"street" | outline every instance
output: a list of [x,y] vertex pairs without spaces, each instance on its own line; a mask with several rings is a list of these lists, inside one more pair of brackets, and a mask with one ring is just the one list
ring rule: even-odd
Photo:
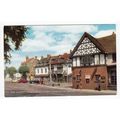
[[49,86],[37,84],[21,83],[15,83],[9,82],[5,82],[5,97],[20,97],[24,96],[22,97],[29,96],[27,97],[34,96],[79,96],[94,95],[116,95],[116,91],[104,90],[100,91],[92,90],[88,90],[72,89],[71,87],[57,86],[51,87],[53,86]]

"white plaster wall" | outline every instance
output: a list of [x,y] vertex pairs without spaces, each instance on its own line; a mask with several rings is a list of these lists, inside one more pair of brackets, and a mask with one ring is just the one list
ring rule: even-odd
[[72,72],[72,67],[68,67],[68,74],[71,74]]
[[63,65],[63,71],[66,71],[67,74],[71,74],[72,72],[72,68],[70,64],[66,64],[68,65]]
[[57,71],[57,67],[58,66],[54,65],[54,71]]
[[[36,76],[37,75],[44,74],[48,74],[49,70],[48,72],[48,67],[38,67],[40,68],[36,68],[35,71]],[[43,73],[41,73],[41,69],[43,69]],[[47,72],[45,72],[45,68],[47,69]],[[39,69],[39,74],[38,72]]]
[[110,54],[106,56],[106,64],[109,64],[107,65],[112,64],[112,54]]
[[73,67],[77,66],[76,65],[76,58],[73,58]]

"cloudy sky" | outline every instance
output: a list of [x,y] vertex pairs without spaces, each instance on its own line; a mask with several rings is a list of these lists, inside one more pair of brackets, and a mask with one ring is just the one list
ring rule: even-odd
[[101,25],[59,25],[53,26],[49,25],[45,26],[29,26],[28,25],[29,29],[27,33],[27,37],[23,43],[21,49],[18,51],[13,51],[12,54],[11,64],[7,66],[14,66],[17,68],[19,67],[21,62],[24,61],[26,56],[32,57],[36,56],[40,57],[41,56],[45,56],[48,54],[54,55],[61,54],[65,53],[65,52],[69,53],[70,49],[73,49],[85,31],[89,33],[95,37],[100,37],[112,34],[112,32],[115,32],[115,25],[111,24],[112,25],[107,24],[103,24]]

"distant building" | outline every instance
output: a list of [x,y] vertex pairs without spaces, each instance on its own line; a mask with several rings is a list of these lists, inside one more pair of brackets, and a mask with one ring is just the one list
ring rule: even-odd
[[12,79],[9,74],[6,74],[5,77],[5,81],[12,81]]
[[22,76],[23,75],[19,73],[15,73],[14,75],[14,79],[17,80],[19,80]]
[[49,78],[49,57],[44,58],[43,55],[40,60],[38,62],[35,67],[35,77],[38,78],[43,79],[41,80],[45,79],[43,80],[48,80]]
[[35,67],[37,64],[39,60],[38,61],[37,57],[36,55],[34,59],[34,57],[32,58],[26,57],[26,60],[25,61],[21,63],[21,65],[25,65],[28,66],[29,70],[29,74],[30,76],[34,76],[35,74]]
[[99,38],[95,38],[89,34],[85,32],[75,47],[70,55],[71,60],[72,58],[72,62],[73,84],[73,88],[86,89],[109,89],[111,88],[116,89],[117,80],[115,79],[117,78],[116,75],[116,34],[114,33],[111,35]]
[[40,78],[41,79],[48,80],[49,82],[50,78],[50,74],[51,72],[52,81],[57,81],[55,82],[62,81],[70,81],[72,75],[72,71],[71,66],[72,66],[72,62],[69,58],[69,54],[66,53],[62,55],[52,56],[49,55],[45,58],[41,57],[41,61],[40,59],[39,61],[35,68],[35,76]]
[[63,81],[67,82],[71,80],[72,74],[72,68],[71,70],[72,66],[72,62],[69,58],[69,54],[65,53],[62,55],[60,55],[51,57],[51,65],[52,77],[53,81],[59,81],[57,82],[62,81]]

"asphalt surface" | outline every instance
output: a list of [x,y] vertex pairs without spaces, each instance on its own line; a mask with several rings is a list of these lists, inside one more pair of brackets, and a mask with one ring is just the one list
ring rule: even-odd
[[81,96],[96,95],[116,95],[116,91],[104,90],[100,91],[92,90],[86,90],[74,89],[69,86],[68,87],[66,86],[53,86],[55,87],[43,85],[37,84],[21,83],[16,83],[6,82],[5,85],[5,97],[27,97],[42,96]]

